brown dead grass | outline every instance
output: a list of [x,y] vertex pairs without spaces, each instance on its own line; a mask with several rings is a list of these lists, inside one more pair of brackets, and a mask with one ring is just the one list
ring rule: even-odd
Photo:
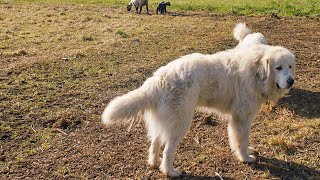
[[[115,179],[120,178],[153,179],[166,178],[157,170],[148,170],[145,164],[148,144],[143,123],[136,124],[131,132],[126,132],[126,126],[104,128],[100,122],[100,114],[110,99],[138,87],[157,68],[182,55],[195,52],[212,53],[232,47],[237,43],[232,38],[231,31],[237,21],[245,21],[256,31],[263,32],[271,44],[282,45],[292,50],[297,55],[297,82],[290,94],[273,106],[265,106],[252,127],[251,143],[259,153],[258,163],[243,164],[236,161],[229,151],[226,130],[226,123],[218,118],[197,113],[192,128],[181,144],[175,158],[175,166],[187,172],[183,179],[203,179],[218,178],[217,173],[225,179],[273,179],[296,179],[319,178],[320,163],[319,144],[320,112],[320,78],[319,74],[320,66],[318,50],[320,24],[318,19],[297,18],[220,16],[203,12],[176,12],[176,16],[140,15],[126,12],[125,9],[84,5],[74,5],[22,4],[10,3],[0,5],[1,16],[0,21],[0,139],[0,177],[13,179],[22,178],[100,178]],[[13,55],[22,50],[26,52],[21,55]]]

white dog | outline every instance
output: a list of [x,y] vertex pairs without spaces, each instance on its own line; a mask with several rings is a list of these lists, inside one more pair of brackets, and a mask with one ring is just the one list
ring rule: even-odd
[[140,7],[139,15],[140,13],[141,15],[142,7],[142,6],[146,5],[147,15],[148,13],[148,0],[131,0],[129,4],[127,6],[127,10],[130,11],[132,7],[132,5],[134,5],[136,9],[137,14],[138,12],[138,8]]
[[141,87],[126,94],[118,97],[111,101],[102,114],[102,122],[107,125],[133,121],[143,115],[148,131],[148,135],[151,141],[148,162],[149,166],[158,166],[161,145],[165,145],[160,166],[161,173],[171,176],[178,176],[182,173],[173,168],[173,160],[177,146],[190,128],[195,109],[216,110],[231,115],[228,125],[228,133],[231,150],[241,162],[251,162],[256,159],[248,148],[249,131],[253,120],[259,111],[262,104],[270,100],[275,101],[288,92],[294,83],[295,57],[290,51],[282,47],[268,45],[264,36],[260,33],[251,33],[244,23],[239,23],[234,30],[234,37],[240,42],[236,48],[209,55],[196,53],[184,56],[158,69],[152,77],[148,78]]

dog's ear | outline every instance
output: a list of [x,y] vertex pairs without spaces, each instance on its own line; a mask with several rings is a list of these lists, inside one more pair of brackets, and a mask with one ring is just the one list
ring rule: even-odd
[[257,84],[258,82],[259,89],[268,94],[268,91],[270,94],[270,90],[276,88],[274,81],[275,81],[275,76],[273,68],[274,64],[274,56],[268,52],[261,57],[257,63],[256,76],[256,77],[258,80]]
[[254,67],[255,65],[255,75],[254,75],[256,80],[255,82],[261,94],[264,94],[264,96],[269,97],[270,90],[274,88],[274,82],[273,84],[275,78],[273,68],[272,70],[274,59],[273,61],[272,56],[269,56],[265,54],[263,54],[253,63],[255,63]]
[[295,60],[296,58],[294,54],[290,51],[289,51],[292,56],[293,60],[292,69],[292,73],[295,78],[296,75],[296,65]]
[[258,55],[258,56],[254,62],[255,66],[255,77],[261,80],[266,80],[270,74],[270,59],[266,57],[263,56],[263,54],[262,54]]

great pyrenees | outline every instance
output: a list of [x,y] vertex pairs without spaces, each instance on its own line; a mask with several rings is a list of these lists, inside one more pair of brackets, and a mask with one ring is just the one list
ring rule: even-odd
[[[205,54],[195,53],[181,57],[160,68],[137,89],[115,98],[108,105],[102,115],[102,122],[107,125],[127,122],[131,123],[142,116],[146,124],[151,144],[149,151],[148,164],[153,167],[158,167],[162,173],[174,177],[179,176],[181,172],[173,168],[173,161],[177,146],[190,128],[195,109],[206,110],[212,110],[227,114],[231,117],[228,123],[228,133],[231,152],[242,162],[251,162],[257,160],[248,146],[249,131],[253,120],[265,101],[276,101],[289,91],[294,82],[295,66],[295,56],[284,47],[268,45],[264,36],[260,33],[254,33],[243,23],[238,23],[234,29],[234,37],[240,42],[235,48],[213,54]],[[162,144],[164,147],[161,163],[159,155]]]

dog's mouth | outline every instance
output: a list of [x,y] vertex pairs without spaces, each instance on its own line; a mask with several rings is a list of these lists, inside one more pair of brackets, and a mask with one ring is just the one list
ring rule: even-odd
[[292,85],[289,85],[285,88],[281,88],[278,83],[276,83],[277,89],[281,90],[282,89],[291,89],[292,87]]

